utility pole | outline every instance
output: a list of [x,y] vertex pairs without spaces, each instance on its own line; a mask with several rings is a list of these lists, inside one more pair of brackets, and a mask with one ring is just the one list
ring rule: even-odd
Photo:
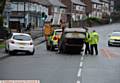
[[25,19],[26,13],[26,0],[24,0],[24,28],[26,28],[26,17]]

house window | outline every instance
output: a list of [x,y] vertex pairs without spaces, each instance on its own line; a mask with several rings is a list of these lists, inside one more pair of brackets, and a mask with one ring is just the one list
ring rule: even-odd
[[60,8],[58,7],[54,7],[54,12],[60,12]]
[[78,7],[80,6],[76,6],[76,10],[80,11],[79,10],[80,8]]
[[99,5],[98,4],[97,9],[101,9],[101,5]]
[[85,11],[85,7],[81,6],[76,6],[76,10],[81,11]]
[[13,11],[17,11],[17,2],[13,3],[11,5]]
[[83,6],[81,6],[79,7],[80,11],[83,11]]
[[97,8],[97,5],[95,4],[93,4],[93,8]]
[[[19,7],[18,11],[24,11],[24,3],[23,2],[19,2],[18,7]],[[25,5],[26,5],[26,4],[25,3]]]

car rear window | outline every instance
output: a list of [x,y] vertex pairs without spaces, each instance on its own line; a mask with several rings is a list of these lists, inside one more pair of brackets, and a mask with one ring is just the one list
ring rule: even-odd
[[31,40],[31,37],[30,36],[22,35],[14,35],[13,38],[14,39],[16,40],[27,41]]
[[85,34],[81,33],[72,32],[70,33],[66,33],[65,37],[68,38],[85,38]]
[[116,33],[112,33],[112,36],[120,36],[120,33],[118,32],[114,32]]

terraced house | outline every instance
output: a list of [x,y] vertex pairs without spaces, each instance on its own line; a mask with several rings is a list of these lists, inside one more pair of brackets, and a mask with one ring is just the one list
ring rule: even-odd
[[[94,17],[102,18],[103,13],[104,14],[108,14],[109,16],[111,12],[110,8],[110,4],[111,5],[109,0],[82,0],[82,2],[84,2],[87,6],[86,13],[90,18],[91,16]],[[113,2],[112,3],[113,5]],[[113,10],[113,7],[112,8]]]
[[9,26],[12,28],[26,28],[29,23],[31,23],[33,27],[37,28],[38,27],[43,28],[44,22],[45,19],[42,19],[42,15],[45,14],[46,18],[50,18],[50,16],[52,20],[53,18],[53,22],[51,23],[55,24],[59,24],[61,19],[65,20],[65,18],[60,18],[64,16],[64,14],[63,14],[65,10],[64,10],[66,6],[63,4],[58,0],[9,0],[10,9],[8,10],[10,10],[9,17]]
[[106,13],[106,14],[110,15],[110,7],[109,9],[110,5],[109,3],[111,2],[107,0],[100,0],[102,4],[102,13]]
[[73,27],[72,26],[76,27],[83,26],[81,24],[83,23],[81,23],[84,16],[86,16],[86,5],[82,2],[79,0],[60,0],[61,2],[67,6],[66,13],[67,17],[67,21],[69,25],[69,27]]
[[112,0],[79,0],[16,0],[8,0],[10,6],[8,10],[7,11],[9,10],[9,13],[7,13],[9,17],[6,19],[10,21],[9,22],[10,27],[15,28],[17,28],[13,26],[22,27],[27,27],[27,26],[30,22],[35,28],[38,27],[43,28],[44,21],[43,20],[41,17],[43,12],[47,17],[47,21],[49,19],[52,19],[52,24],[54,25],[58,25],[60,24],[60,20],[64,20],[69,26],[70,27],[74,26],[77,27],[82,26],[82,20],[86,18],[87,17],[95,17],[102,18],[103,14],[108,14],[109,16],[112,11],[113,13],[114,1]]
[[18,1],[14,0],[10,0],[9,3],[10,7],[9,11],[10,9],[9,18],[9,27],[12,28],[21,28],[28,27],[26,26],[30,23],[35,27],[41,26],[40,25],[40,21],[41,9],[45,9],[43,10],[47,12],[49,10],[44,6],[45,5],[41,3],[36,0],[25,0],[27,1],[21,0],[16,0]]

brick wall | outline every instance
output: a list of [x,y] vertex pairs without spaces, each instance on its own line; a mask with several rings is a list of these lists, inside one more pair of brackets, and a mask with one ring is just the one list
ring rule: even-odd
[[60,0],[66,7],[67,5],[67,10],[65,11],[70,13],[71,11],[71,0]]
[[87,5],[86,10],[87,13],[90,13],[92,10],[92,5],[91,0],[80,0]]

